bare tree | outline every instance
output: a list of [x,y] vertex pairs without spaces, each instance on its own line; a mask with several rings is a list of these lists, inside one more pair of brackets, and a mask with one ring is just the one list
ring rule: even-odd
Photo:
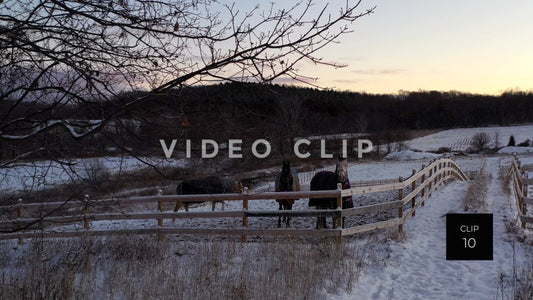
[[[135,154],[135,148],[130,150],[132,141],[145,142],[142,132],[153,134],[159,128],[172,128],[180,138],[189,122],[179,103],[184,87],[219,82],[271,82],[277,79],[305,81],[306,75],[298,73],[298,65],[304,61],[338,67],[343,66],[322,59],[317,51],[337,41],[339,36],[351,32],[354,21],[373,12],[374,8],[361,9],[361,1],[347,1],[339,5],[311,0],[301,2],[292,0],[277,4],[258,1],[256,5],[243,1],[238,4],[223,0],[0,0],[0,150],[0,168],[11,166],[18,160],[37,155],[60,163],[66,170],[70,166],[58,160],[57,145],[68,142],[75,143],[82,152],[99,140],[111,135],[115,147]],[[162,95],[176,102],[173,110],[163,111],[154,104]],[[46,175],[34,175],[34,181]],[[130,120],[142,122],[145,128]],[[153,136],[153,140],[156,144],[160,137]]]
[[295,138],[299,132],[301,124],[301,120],[305,117],[305,108],[303,104],[303,100],[299,98],[285,98],[281,99],[277,99],[274,104],[277,112],[276,116],[277,120],[277,139],[279,143],[279,149],[282,154],[286,154],[292,151],[292,148]]
[[[129,109],[144,105],[157,95],[182,87],[216,81],[270,82],[283,77],[298,81],[305,77],[298,73],[297,64],[306,60],[316,64],[339,65],[327,62],[317,55],[317,51],[334,42],[342,35],[349,32],[354,21],[373,12],[374,8],[360,10],[360,1],[347,1],[339,6],[312,1],[277,4],[258,4],[247,10],[227,1],[199,0],[178,1],[126,0],[111,1],[91,0],[78,1],[40,0],[2,0],[0,7],[0,141],[21,141],[56,132],[60,128],[76,140],[92,135],[111,121],[120,117]],[[113,101],[122,93],[139,89],[147,91],[124,101]],[[83,107],[84,119],[90,114],[95,122],[82,123],[71,121],[82,117],[79,107]],[[44,150],[42,146],[35,143],[34,147],[25,147],[25,155]]]
[[475,134],[472,138],[471,145],[474,152],[479,152],[487,149],[491,141],[491,140],[490,136],[486,133],[484,132],[480,132]]

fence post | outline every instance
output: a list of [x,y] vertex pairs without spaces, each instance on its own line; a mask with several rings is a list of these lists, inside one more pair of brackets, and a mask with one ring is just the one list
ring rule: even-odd
[[434,174],[436,174],[434,181],[434,189],[436,190],[437,188],[437,184],[440,174],[438,174],[439,169],[440,171],[439,164],[436,164],[434,168]]
[[[524,197],[527,197],[527,186],[524,182],[524,180],[525,170],[524,172],[520,166],[519,172],[520,170],[520,175],[519,173],[520,179],[520,186],[521,192]],[[519,208],[523,215],[525,216],[527,213],[526,204],[520,198],[521,207]],[[525,229],[527,225],[526,222],[522,222],[522,228]]]
[[[159,199],[158,204],[158,209],[160,213],[163,213],[163,205],[161,201]],[[163,225],[163,218],[161,217],[162,218],[158,218],[158,228],[160,229]],[[158,241],[162,241],[163,239],[163,235],[159,229],[158,234]],[[161,197],[163,193],[162,189],[158,189],[157,191],[157,195]]]
[[[403,218],[403,204],[400,204],[399,208],[398,206],[398,218],[401,219]],[[403,188],[401,189],[399,189],[399,194],[398,196],[400,202],[403,198]],[[398,229],[399,233],[402,233],[403,231],[403,223],[402,223],[398,225]],[[399,177],[399,182],[402,182],[404,178],[400,177]]]
[[[243,214],[242,221],[243,229],[246,229],[248,226],[248,219],[247,215],[248,207],[248,199],[245,197],[243,200]],[[247,242],[247,236],[243,231],[242,238],[242,242]],[[243,194],[248,195],[249,191],[247,186],[246,188],[245,186]]]
[[91,229],[90,228],[90,223],[88,219],[87,220],[87,215],[89,212],[89,207],[88,203],[90,198],[89,195],[86,194],[84,197],[85,206],[84,209],[84,228],[87,230]]
[[[416,203],[416,196],[418,195],[414,195],[411,201],[411,206],[413,210],[413,214],[411,215],[415,216],[416,212],[414,209],[415,209]],[[414,180],[412,184],[411,191],[411,192],[415,190],[416,186],[416,180]],[[412,176],[415,176],[416,172],[416,171],[414,168],[412,171]]]
[[[524,191],[523,193],[524,197],[528,197],[528,185],[526,184],[524,184]],[[524,215],[527,215],[527,205],[524,201],[523,203],[523,207]],[[525,230],[526,226],[526,222],[523,222],[523,227]]]
[[[430,197],[432,193],[432,188],[433,180],[429,180],[428,189],[428,197]],[[428,179],[432,177],[433,173],[433,169],[432,167],[429,171]]]
[[[337,185],[337,190],[339,193],[338,197],[337,198],[337,209],[342,211],[343,207],[342,206],[342,185],[343,184],[339,183]],[[342,228],[342,218],[338,217],[336,221],[337,224],[336,224],[338,228]]]
[[[24,215],[22,204],[22,200],[23,201],[20,197],[17,201],[17,208],[18,214],[17,214],[19,222],[23,217]],[[19,237],[18,241],[19,245],[25,244],[24,243],[24,241],[22,237]],[[19,224],[20,226],[20,223]]]
[[[424,206],[425,204],[425,192],[426,188],[425,185],[421,191],[421,206]],[[424,185],[425,183],[425,178],[426,174],[424,173],[423,172],[421,179],[421,185]]]
[[[426,187],[424,186],[421,192],[421,206],[424,206],[424,196]],[[426,173],[425,171],[422,175],[420,183],[420,185],[424,185],[425,183]],[[421,171],[425,169],[425,164],[422,164],[421,169]]]
[[342,213],[342,208],[343,210],[342,203],[342,184],[338,182],[337,186],[337,190],[339,194],[337,198],[337,210],[341,211],[340,212],[340,214],[336,219],[336,227],[341,229],[340,230],[340,234],[336,239],[337,244],[341,244],[342,242],[342,228],[344,227]]

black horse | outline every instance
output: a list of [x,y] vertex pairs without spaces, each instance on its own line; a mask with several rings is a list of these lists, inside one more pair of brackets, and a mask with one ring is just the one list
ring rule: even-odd
[[[206,194],[210,194],[237,193],[242,193],[243,189],[242,183],[229,178],[223,178],[215,176],[212,176],[204,178],[189,180],[183,180],[177,187],[175,192],[179,195]],[[182,202],[177,202],[173,212],[178,212]],[[188,207],[190,203],[201,203],[202,201],[192,202],[184,203],[185,210],[188,211]],[[212,210],[214,211],[216,202],[220,202],[218,201],[213,201],[212,206]],[[222,205],[224,205],[224,201],[220,201]]]
[[[282,170],[278,175],[275,182],[275,192],[294,191],[299,191],[300,187],[299,178],[297,172],[293,169],[291,169],[289,161],[284,161],[282,165]],[[291,210],[295,200],[299,200],[299,197],[294,199],[276,199],[279,205],[279,210]],[[288,216],[283,218],[286,225],[286,227],[290,227],[290,216]],[[278,218],[278,228],[281,227],[281,215]]]
[[[342,188],[346,189],[350,188],[347,170],[347,162],[345,158],[339,158],[335,172],[327,171],[322,171],[315,174],[311,181],[310,190],[336,190],[338,182],[342,184]],[[338,207],[336,198],[309,198],[309,206],[314,206],[318,209],[337,209]],[[347,196],[342,198],[342,208],[354,208],[352,196]],[[317,222],[317,229],[323,228],[327,228],[326,219],[325,217],[318,217]],[[336,217],[332,218],[334,229],[336,226]]]

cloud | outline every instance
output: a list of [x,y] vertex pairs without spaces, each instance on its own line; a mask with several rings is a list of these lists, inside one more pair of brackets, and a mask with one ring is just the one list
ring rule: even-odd
[[406,69],[402,69],[396,68],[398,69],[372,69],[356,70],[352,70],[353,73],[361,75],[393,75],[403,73],[407,71]]
[[353,84],[361,82],[359,81],[361,80],[351,79],[336,79],[338,80],[333,80],[333,82],[343,84]]
[[317,79],[313,78],[305,77],[298,77],[294,78],[290,77],[278,77],[272,82],[279,84],[291,84],[295,85],[310,84],[316,84]]

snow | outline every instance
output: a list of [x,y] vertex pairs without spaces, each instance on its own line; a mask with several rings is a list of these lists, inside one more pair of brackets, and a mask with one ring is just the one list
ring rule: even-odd
[[524,268],[521,264],[526,256],[520,243],[514,243],[515,257],[511,255],[513,251],[513,244],[507,234],[504,221],[516,218],[516,206],[503,192],[497,178],[500,158],[488,158],[487,172],[494,175],[488,193],[489,212],[494,213],[494,256],[492,261],[446,261],[446,214],[453,212],[461,213],[461,199],[469,183],[456,181],[437,191],[426,201],[426,205],[418,209],[416,216],[407,221],[404,227],[406,238],[405,242],[389,241],[387,246],[390,250],[390,257],[384,265],[377,265],[368,267],[354,289],[354,294],[335,295],[331,297],[339,299],[493,299],[498,295],[498,280],[501,274],[512,274],[513,259],[517,258],[518,268]]
[[[18,135],[4,135],[0,133],[0,137],[7,139],[16,140],[26,139],[27,138],[54,126],[60,125],[68,130],[72,137],[79,138],[84,136],[93,131],[102,125],[104,123],[100,120],[82,120],[86,123],[91,125],[89,127],[84,123],[82,127],[80,124],[76,124],[68,120],[48,120],[40,124],[34,124],[34,128],[29,133]],[[79,132],[82,131],[82,133]]]
[[455,129],[440,131],[440,132],[414,139],[408,142],[411,149],[415,149],[421,151],[435,151],[442,147],[447,147],[454,151],[466,151],[470,146],[470,140],[476,133],[483,132],[487,133],[493,142],[496,132],[499,136],[498,139],[500,146],[506,146],[511,135],[513,135],[517,144],[529,139],[533,139],[533,125],[525,125],[523,126],[511,126],[503,127],[499,126],[491,127],[467,128]]
[[394,152],[390,153],[384,157],[385,159],[390,160],[408,160],[427,159],[435,159],[441,157],[441,155],[436,154],[432,153],[422,152],[417,152],[410,150],[402,150],[404,151]]
[[533,153],[533,147],[520,147],[512,146],[514,147],[509,146],[508,147],[504,147],[498,150],[497,153],[500,154],[516,154]]
[[[517,215],[516,203],[502,192],[499,166],[509,165],[510,157],[497,157],[468,156],[454,158],[464,171],[478,171],[487,160],[487,172],[492,175],[488,196],[488,211],[494,214],[494,259],[490,261],[446,261],[445,232],[446,212],[462,212],[461,200],[468,187],[468,182],[454,181],[434,192],[425,205],[417,210],[416,216],[408,220],[404,227],[405,241],[386,240],[375,250],[380,260],[369,259],[362,265],[362,273],[352,292],[340,291],[336,294],[327,294],[328,299],[495,299],[498,293],[500,275],[510,275],[513,271],[513,259],[516,259],[518,269],[524,268],[532,260],[531,253],[527,253],[523,244],[517,242],[506,231],[505,221],[515,220]],[[13,191],[31,188],[43,188],[48,185],[71,181],[73,174],[81,174],[88,164],[96,159],[74,159],[70,167],[49,161],[43,161],[16,165],[0,170],[1,190]],[[386,162],[360,161],[350,163],[348,171],[352,186],[364,181],[396,180],[400,177],[406,178],[440,155],[408,150],[390,154]],[[449,130],[410,141],[411,147],[425,151],[435,150],[441,147],[450,147],[455,150],[468,145],[468,138],[481,131],[489,133],[492,138],[495,132],[499,132],[501,145],[506,143],[510,134],[514,135],[517,143],[530,137],[533,126],[471,128]],[[194,220],[179,219],[174,222],[165,221],[164,226],[170,228],[242,228],[242,220],[226,218]],[[157,228],[156,220],[128,220],[124,221],[103,221],[91,222],[91,228],[98,230],[126,228]],[[128,172],[146,166],[132,157],[109,157],[100,159],[104,166],[112,173]],[[354,199],[357,205],[388,201],[397,195],[366,195]],[[277,228],[277,218],[252,218],[249,228]],[[278,206],[274,200],[264,201],[250,201],[249,210],[275,210]],[[293,218],[291,224],[293,228],[314,228],[315,222],[314,218]],[[501,153],[519,153],[523,164],[533,163],[533,157],[506,146]],[[266,182],[249,191],[256,194],[273,189],[274,182]],[[83,223],[55,226],[54,230],[83,230]],[[187,164],[186,160],[149,160],[153,163],[164,165]],[[242,210],[242,203],[237,201],[226,201],[225,211]],[[191,204],[191,211],[211,211],[211,203]],[[295,202],[294,210],[308,209],[306,198]],[[315,171],[300,174],[303,186],[308,183]],[[157,206],[142,208],[146,211],[157,212]],[[37,182],[33,179],[42,173],[44,180]],[[169,211],[174,207],[171,202],[164,210]],[[348,227],[358,220],[349,220]],[[328,166],[329,171],[335,166]]]
[[297,137],[293,139],[293,141],[297,141],[299,140],[306,139],[310,141],[321,140],[343,139],[348,139],[360,137],[367,135],[363,133],[344,133],[342,134],[322,135],[311,136],[303,137]]
[[[5,168],[0,168],[0,192],[21,192],[31,190],[39,190],[59,184],[73,182],[78,182],[88,176],[87,171],[98,166],[99,163],[102,167],[102,170],[111,175],[121,174],[147,167],[147,165],[135,157],[127,156],[118,156],[114,157],[86,158],[63,160],[65,161],[42,161],[28,162],[13,164]],[[141,158],[142,160],[160,167],[174,165],[174,166],[187,164],[187,160],[179,159]]]

